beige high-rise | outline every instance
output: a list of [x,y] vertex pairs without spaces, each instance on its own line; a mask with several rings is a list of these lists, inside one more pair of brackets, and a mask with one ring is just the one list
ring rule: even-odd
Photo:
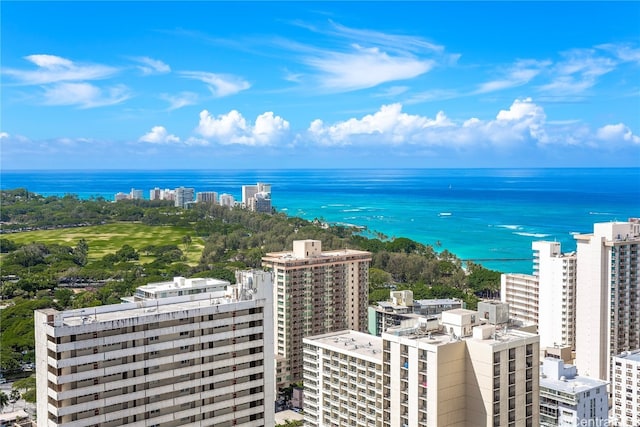
[[303,337],[348,329],[365,332],[367,327],[368,285],[369,269],[371,254],[365,251],[345,249],[328,251],[322,251],[321,242],[317,240],[299,240],[293,242],[293,251],[269,253],[262,259],[262,266],[273,270],[275,308],[274,313],[275,340],[277,360],[276,384],[279,388],[303,380]]

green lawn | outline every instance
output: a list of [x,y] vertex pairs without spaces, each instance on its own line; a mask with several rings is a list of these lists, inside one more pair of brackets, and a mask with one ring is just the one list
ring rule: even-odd
[[[196,265],[200,259],[204,245],[202,238],[194,236],[191,228],[168,226],[150,226],[139,223],[124,222],[119,223],[96,226],[33,231],[18,233],[5,234],[3,237],[20,244],[39,242],[47,244],[58,244],[72,246],[76,246],[79,240],[83,238],[87,241],[89,248],[88,256],[90,261],[101,259],[105,254],[114,253],[126,244],[138,250],[149,245],[157,246],[175,244],[184,252],[185,246],[182,241],[184,236],[190,235],[192,240],[187,256],[187,264]],[[139,261],[143,263],[151,261],[141,252]]]

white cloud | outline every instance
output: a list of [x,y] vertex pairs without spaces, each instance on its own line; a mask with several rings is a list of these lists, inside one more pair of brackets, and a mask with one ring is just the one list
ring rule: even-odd
[[205,83],[214,97],[223,97],[235,94],[251,87],[250,83],[238,76],[197,71],[185,71],[180,73],[183,77],[198,80]]
[[436,62],[432,60],[421,60],[411,56],[392,56],[376,47],[370,48],[364,48],[358,45],[353,45],[351,51],[346,53],[336,52],[325,52],[319,56],[304,58],[305,63],[315,69],[318,74],[317,78],[320,85],[329,90],[344,91],[351,91],[373,87],[383,83],[414,78],[431,70]]
[[60,83],[44,87],[43,98],[43,104],[48,105],[76,105],[82,108],[91,108],[112,105],[120,103],[130,98],[131,96],[127,87],[122,85],[114,86],[103,90],[89,83]]
[[151,131],[139,138],[139,142],[145,142],[153,144],[172,144],[179,143],[180,139],[176,136],[168,133],[165,127],[161,126],[154,126]]
[[198,95],[192,92],[182,92],[176,95],[162,94],[160,95],[161,99],[168,101],[170,105],[168,108],[169,111],[178,109],[187,106],[196,104],[198,101]]
[[617,123],[619,124],[606,125],[598,129],[596,133],[597,138],[606,142],[615,142],[624,141],[631,142],[635,144],[640,144],[640,136],[634,135],[628,127],[622,123]]
[[11,136],[6,132],[0,132],[0,140],[3,139],[7,139]]
[[603,44],[595,47],[602,49],[611,53],[620,60],[624,62],[633,62],[640,63],[640,48],[636,48],[628,44]]
[[144,75],[157,74],[168,73],[171,71],[170,66],[163,62],[164,61],[154,59],[149,57],[136,57],[132,59],[142,64],[136,67],[141,70]]
[[481,84],[475,93],[486,93],[524,85],[541,73],[542,70],[550,65],[550,61],[521,60],[518,61],[506,70],[502,72],[503,76],[501,78]]
[[540,86],[539,89],[544,92],[549,92],[554,95],[564,96],[567,95],[578,95],[583,93],[595,85],[600,77],[614,70],[617,65],[615,61],[610,58],[598,56],[594,50],[590,49],[577,49],[566,52],[562,52],[562,56],[566,59],[557,63],[551,70],[553,76],[550,83]]
[[92,80],[104,79],[112,76],[120,70],[116,68],[98,64],[78,64],[68,59],[52,55],[39,54],[37,55],[29,55],[24,58],[40,68],[32,70],[3,69],[3,73],[12,77],[21,84],[30,85],[37,85],[61,82]]
[[285,139],[289,134],[289,122],[278,116],[274,116],[273,112],[265,112],[257,117],[254,125],[249,124],[241,114],[237,111],[233,110],[228,113],[213,117],[207,110],[203,110],[200,114],[200,120],[196,132],[208,140],[212,140],[222,144],[237,144],[257,146],[258,145],[272,145]]
[[377,144],[390,144],[394,145],[404,143],[427,146],[462,146],[490,144],[505,145],[527,141],[542,143],[549,142],[544,130],[545,114],[542,108],[533,103],[531,99],[515,100],[508,110],[501,110],[494,120],[484,121],[477,118],[473,118],[457,123],[446,116],[444,112],[438,112],[434,118],[404,113],[400,104],[383,105],[378,112],[363,117],[359,119],[354,118],[332,125],[326,125],[320,120],[313,120],[307,131],[307,135],[311,140],[324,145]]

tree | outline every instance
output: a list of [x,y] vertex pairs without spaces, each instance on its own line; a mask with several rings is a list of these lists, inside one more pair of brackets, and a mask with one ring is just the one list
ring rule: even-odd
[[83,237],[78,243],[76,247],[74,248],[73,253],[75,257],[75,260],[78,265],[82,266],[86,265],[88,257],[89,246],[86,240]]
[[183,235],[182,242],[183,244],[185,249],[184,250],[185,255],[187,254],[192,243],[192,239],[190,235],[185,235],[184,237]]
[[0,412],[6,406],[8,405],[9,401],[9,397],[5,392],[1,391],[0,391]]
[[22,393],[22,398],[26,401],[31,403],[35,403],[36,399],[36,379],[35,375],[30,375],[32,376],[15,381],[12,386],[12,393],[16,391],[19,395],[21,390]]

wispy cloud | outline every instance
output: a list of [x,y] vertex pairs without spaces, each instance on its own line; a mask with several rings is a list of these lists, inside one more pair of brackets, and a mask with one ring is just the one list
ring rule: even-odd
[[258,116],[252,126],[238,111],[233,110],[226,114],[219,115],[216,117],[212,116],[207,110],[203,110],[200,114],[200,120],[196,132],[207,140],[226,145],[235,144],[257,146],[273,145],[279,142],[285,141],[289,134],[290,123],[279,116],[275,116],[273,112],[266,112]]
[[392,56],[376,47],[366,48],[354,44],[349,52],[325,52],[318,56],[305,58],[304,62],[317,72],[316,78],[325,89],[340,91],[350,91],[374,87],[387,82],[411,79],[427,72],[434,67],[435,62],[431,60],[422,60],[408,56]]
[[185,78],[193,79],[201,81],[206,84],[211,93],[215,97],[222,97],[229,96],[250,88],[251,87],[250,83],[240,77],[227,74],[221,74],[199,71],[183,71],[179,74]]
[[164,94],[160,94],[160,98],[169,102],[169,111],[175,110],[183,107],[196,104],[198,101],[198,94],[191,92],[182,92],[176,95]]
[[55,106],[64,105],[74,105],[83,108],[92,108],[112,105],[120,103],[130,98],[131,94],[128,88],[123,85],[118,85],[110,87],[105,90],[88,83],[58,83],[56,84],[44,87],[43,98],[43,104]]
[[570,51],[561,53],[564,59],[555,64],[551,71],[552,75],[551,82],[540,86],[539,88],[542,92],[546,92],[553,95],[580,95],[595,85],[600,77],[612,71],[616,68],[616,61],[611,58],[598,55],[594,49],[575,49]]
[[108,78],[119,72],[119,68],[98,64],[88,64],[76,63],[68,59],[53,55],[39,54],[23,57],[28,61],[36,65],[38,68],[34,70],[21,70],[10,68],[2,70],[3,74],[7,75],[13,78],[17,83],[25,85],[38,85],[62,82],[96,80]]
[[140,64],[136,66],[144,75],[159,74],[169,73],[171,70],[170,66],[163,62],[163,61],[144,56],[142,57],[137,57],[131,58]]
[[165,127],[161,126],[154,126],[149,132],[139,138],[139,142],[144,142],[154,144],[175,144],[180,142],[180,138],[172,134],[169,134]]
[[519,60],[505,70],[500,72],[500,78],[490,81],[481,84],[474,93],[479,94],[491,92],[521,86],[527,84],[535,77],[540,74],[542,70],[550,65],[551,61],[523,60]]

